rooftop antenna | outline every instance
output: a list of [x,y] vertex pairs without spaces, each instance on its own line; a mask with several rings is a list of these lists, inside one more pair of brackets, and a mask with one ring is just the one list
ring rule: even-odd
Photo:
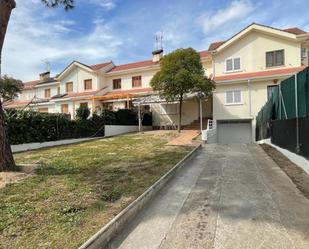
[[46,68],[46,72],[50,72],[51,68],[50,70],[50,62],[47,60],[43,60],[44,63]]
[[156,50],[160,50],[163,49],[163,32],[157,32],[155,36],[155,48]]

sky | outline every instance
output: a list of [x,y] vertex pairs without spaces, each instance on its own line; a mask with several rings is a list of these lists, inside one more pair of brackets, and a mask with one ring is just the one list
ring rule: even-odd
[[13,10],[4,46],[2,65],[3,73],[25,81],[38,79],[39,74],[47,70],[46,61],[49,65],[53,76],[58,73],[74,60],[90,65],[112,60],[116,64],[120,64],[151,59],[151,53],[155,48],[155,34],[162,31],[164,52],[168,53],[178,48],[192,47],[197,50],[207,50],[211,42],[227,39],[253,22],[280,28],[297,27],[309,32],[308,0],[254,0],[235,0],[231,1],[219,0],[75,0],[75,8],[68,12],[60,8],[56,9],[50,9],[44,6],[40,0],[16,0],[17,8]]

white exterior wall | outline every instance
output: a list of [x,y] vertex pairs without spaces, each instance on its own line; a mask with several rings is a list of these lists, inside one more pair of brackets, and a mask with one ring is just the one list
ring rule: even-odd
[[[143,88],[149,88],[150,86],[150,82],[152,78],[159,69],[160,68],[156,69],[153,69],[145,71],[136,70],[135,72],[122,73],[116,74],[115,73],[111,74],[107,74],[106,80],[107,80],[108,91],[113,91],[113,79],[120,79],[121,77],[121,89],[115,89],[115,91],[123,90],[127,90]],[[134,77],[135,76],[142,76],[142,86],[140,87],[132,88],[132,77]]]
[[84,86],[84,80],[92,79],[92,90],[88,91],[92,91],[100,89],[100,81],[98,76],[94,73],[89,72],[84,69],[77,67],[73,70],[66,76],[60,81],[60,93],[62,94],[66,93],[66,83],[71,82],[73,82],[73,92],[83,92],[85,91]]
[[[236,73],[254,72],[263,71],[267,70],[266,65],[266,52],[271,51],[284,49],[285,65],[280,68],[292,67],[296,67],[301,66],[300,51],[301,44],[296,41],[292,41],[284,39],[280,39],[276,37],[259,32],[252,32],[239,40],[223,50],[214,56],[215,66],[215,70],[216,76],[220,76],[234,73],[232,72],[226,72],[226,59],[231,58],[240,57],[241,70]],[[281,67],[275,67],[277,69]]]

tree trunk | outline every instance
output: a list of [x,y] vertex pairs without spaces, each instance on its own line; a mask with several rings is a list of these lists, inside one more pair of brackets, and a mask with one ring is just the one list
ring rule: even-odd
[[178,133],[182,132],[181,131],[182,115],[182,111],[183,99],[183,95],[181,94],[179,101],[179,114],[178,129]]
[[[6,131],[4,117],[4,113],[1,101],[1,98],[0,100],[0,171],[3,171],[12,169],[15,165],[10,145],[8,139]],[[16,6],[16,4],[14,0],[0,0],[0,77],[1,75],[1,66],[2,50],[5,36],[10,17],[12,11]]]

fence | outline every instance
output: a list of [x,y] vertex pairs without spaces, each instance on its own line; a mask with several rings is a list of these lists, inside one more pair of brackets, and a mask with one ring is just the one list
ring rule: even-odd
[[281,82],[275,90],[267,103],[261,109],[256,118],[256,140],[266,139],[271,137],[273,143],[279,146],[301,154],[309,158],[309,142],[308,138],[309,128],[309,67],[300,72]]

